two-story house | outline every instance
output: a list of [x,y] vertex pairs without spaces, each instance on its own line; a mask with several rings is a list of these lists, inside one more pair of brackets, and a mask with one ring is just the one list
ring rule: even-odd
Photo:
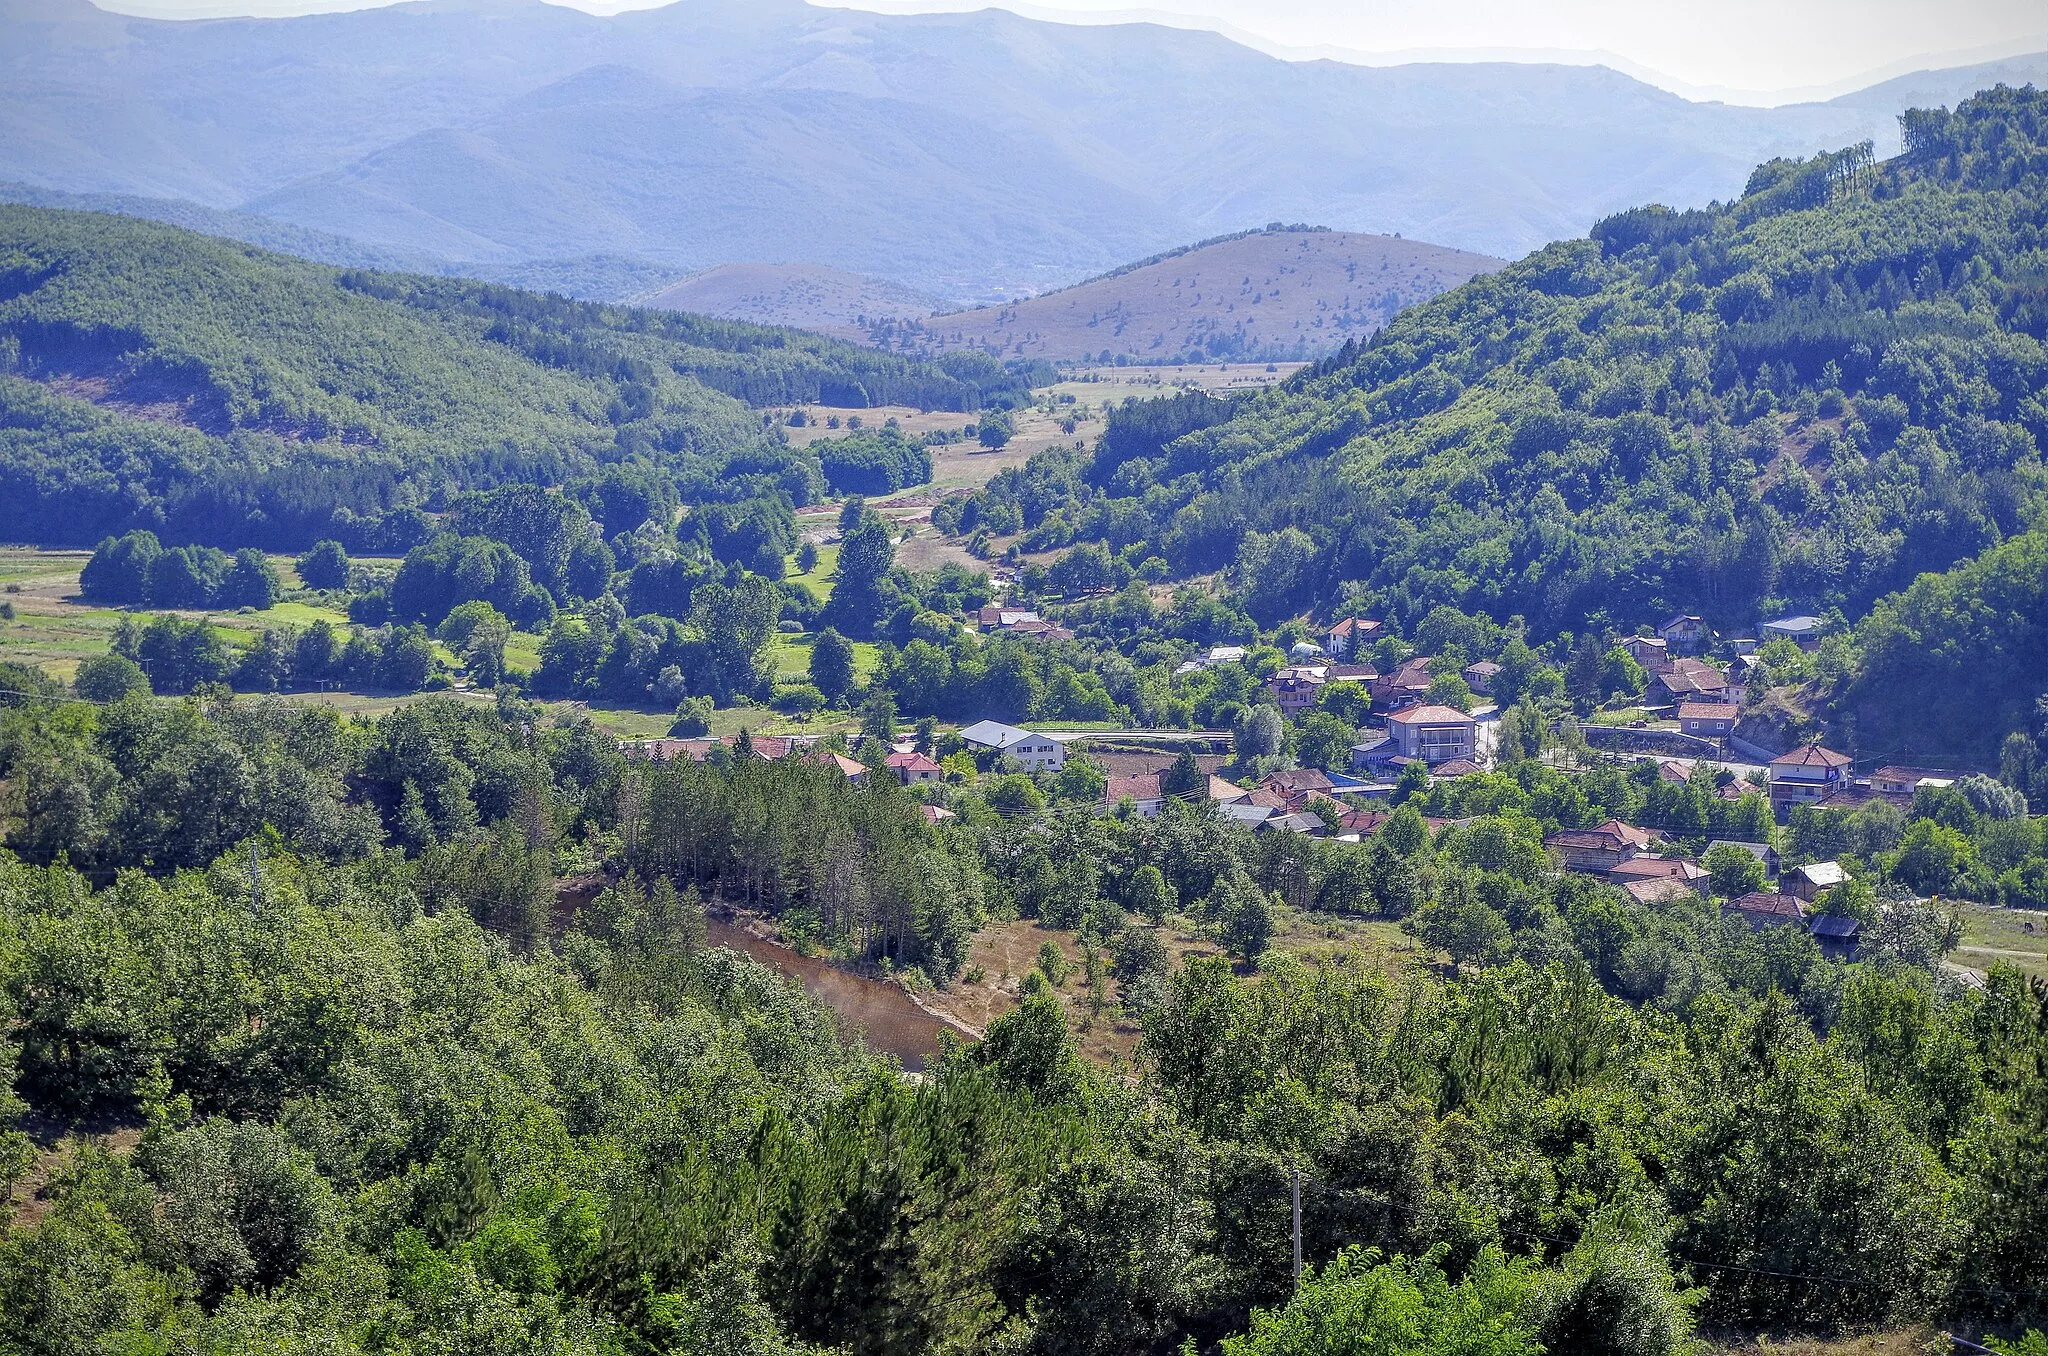
[[1476,761],[1476,740],[1477,722],[1468,714],[1449,706],[1417,705],[1399,711],[1388,717],[1388,731],[1395,755],[1422,760],[1431,765],[1458,760]]
[[1768,768],[1772,807],[1782,816],[1795,806],[1815,804],[1843,787],[1852,761],[1847,755],[1823,747],[1815,742],[1773,759]]
[[1693,656],[1702,653],[1711,641],[1712,633],[1701,616],[1679,613],[1657,627],[1657,635],[1665,643],[1668,653],[1674,656]]

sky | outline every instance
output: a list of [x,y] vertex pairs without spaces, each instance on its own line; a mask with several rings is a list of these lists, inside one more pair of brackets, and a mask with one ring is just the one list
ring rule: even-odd
[[[2048,48],[2048,8],[2039,0],[1153,0],[1135,7],[1131,0],[1003,0],[999,7],[1038,18],[1090,22],[1144,20],[1218,31],[1282,57],[1329,57],[1380,64],[1403,60],[1543,60],[1607,64],[1686,96],[1762,105],[1829,97],[1914,69],[1959,65]],[[171,18],[360,8],[364,0],[97,0],[104,7]],[[813,0],[849,8],[896,13],[989,8],[989,0]],[[648,6],[659,0],[569,0],[578,7],[601,13]]]

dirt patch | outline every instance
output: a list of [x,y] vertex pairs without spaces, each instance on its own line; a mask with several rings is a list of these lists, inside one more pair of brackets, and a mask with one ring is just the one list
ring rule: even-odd
[[1917,1328],[1896,1332],[1863,1335],[1838,1339],[1788,1338],[1728,1338],[1717,1342],[1710,1348],[1714,1356],[1931,1356],[1935,1353],[1950,1353],[1956,1349],[1947,1336],[1931,1328]]
[[31,1113],[22,1118],[21,1127],[35,1145],[35,1155],[26,1173],[14,1186],[8,1202],[8,1215],[17,1227],[36,1225],[56,1206],[50,1189],[71,1165],[80,1145],[89,1141],[117,1157],[129,1157],[138,1146],[144,1129],[141,1121],[133,1116],[101,1117],[74,1123]]

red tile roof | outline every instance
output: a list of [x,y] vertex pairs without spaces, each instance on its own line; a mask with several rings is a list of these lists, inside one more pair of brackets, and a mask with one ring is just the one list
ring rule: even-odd
[[1476,723],[1473,717],[1452,707],[1437,705],[1421,705],[1398,712],[1388,717],[1389,721],[1405,724],[1439,724]]
[[1752,917],[1787,923],[1798,922],[1805,916],[1801,902],[1793,896],[1767,892],[1754,892],[1729,901],[1723,905],[1723,911],[1734,911]]
[[1160,774],[1153,773],[1127,777],[1113,777],[1108,780],[1104,796],[1104,803],[1113,806],[1128,798],[1139,802],[1163,799]]
[[941,765],[923,753],[913,752],[895,752],[887,755],[886,764],[891,769],[916,773],[937,773],[942,771]]
[[1706,878],[1709,873],[1699,863],[1683,858],[1638,857],[1614,866],[1608,873],[1611,878],[1664,879],[1675,879],[1689,882]]
[[1815,742],[1773,759],[1770,767],[1809,767],[1832,768],[1849,766],[1853,760],[1847,755],[1827,749]]

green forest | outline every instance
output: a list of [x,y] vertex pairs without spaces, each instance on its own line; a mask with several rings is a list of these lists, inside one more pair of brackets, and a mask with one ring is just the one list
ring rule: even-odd
[[330,535],[356,550],[402,552],[421,541],[454,494],[510,483],[562,484],[619,464],[655,468],[694,502],[777,490],[801,504],[826,492],[816,460],[789,448],[758,407],[807,402],[968,410],[1021,397],[1026,379],[994,359],[971,353],[928,365],[796,331],[580,302],[469,281],[331,268],[139,219],[0,204],[0,536],[87,545],[106,534],[148,529],[181,544],[299,549]]
[[[1822,957],[1802,929],[1752,931],[1703,902],[1645,905],[1546,861],[1535,817],[1575,795],[1641,794],[1525,764],[1445,829],[1406,804],[1366,848],[1246,831],[1195,805],[1146,821],[970,789],[938,827],[891,778],[855,785],[829,763],[723,754],[708,763],[633,764],[585,720],[430,699],[373,722],[220,694],[164,704],[136,694],[107,706],[16,697],[0,715],[0,772],[19,793],[0,870],[0,992],[9,1009],[0,1165],[13,1190],[0,1252],[0,1350],[12,1352],[1069,1352],[1682,1353],[1708,1333],[1833,1332],[1935,1319],[1977,1336],[2048,1319],[2048,989],[2002,966],[1977,990],[1943,976],[1938,912],[1893,909],[1854,964]],[[703,900],[735,900],[952,985],[968,930],[1006,916],[1077,930],[1093,950],[1082,1022],[1121,1012],[1143,1026],[1137,1065],[1109,1070],[1081,1059],[1053,977],[1034,969],[1015,1010],[912,1082],[843,1033],[799,988],[704,937]],[[1456,960],[1389,972],[1353,954],[1268,952],[1273,916],[1293,909],[1394,919]],[[1158,922],[1172,916],[1213,928],[1232,956],[1170,957]],[[1301,1173],[1304,1277],[1291,1281],[1290,1186]],[[597,872],[608,884],[559,903],[556,880]],[[1867,885],[1826,906],[1872,916]]]

